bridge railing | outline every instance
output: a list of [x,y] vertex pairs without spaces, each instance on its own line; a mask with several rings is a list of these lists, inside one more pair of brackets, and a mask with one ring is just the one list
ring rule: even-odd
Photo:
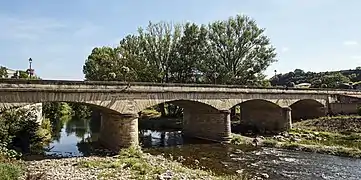
[[355,89],[343,89],[321,88],[309,88],[287,87],[278,87],[280,86],[272,87],[249,86],[241,85],[234,85],[212,84],[195,84],[173,83],[164,83],[142,82],[135,82],[113,81],[86,81],[64,80],[39,80],[17,79],[0,79],[0,84],[28,84],[51,85],[102,85],[113,86],[111,85],[117,86],[121,85],[128,86],[126,85],[135,86],[157,86],[170,87],[174,86],[179,87],[207,87],[218,88],[216,87],[223,88],[232,88],[255,89],[268,89],[291,90],[303,90],[307,91],[311,90],[324,91],[342,91],[357,92],[361,92],[361,90]]

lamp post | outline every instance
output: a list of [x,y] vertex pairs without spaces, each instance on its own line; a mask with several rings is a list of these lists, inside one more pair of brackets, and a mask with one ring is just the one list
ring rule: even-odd
[[31,79],[32,75],[33,75],[32,62],[32,58],[29,58],[28,62],[29,60],[29,67],[28,71],[30,79]]
[[277,70],[274,70],[275,76],[276,78],[277,74]]

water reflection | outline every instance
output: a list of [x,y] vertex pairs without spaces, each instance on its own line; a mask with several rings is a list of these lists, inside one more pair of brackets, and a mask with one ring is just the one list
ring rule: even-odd
[[190,138],[183,137],[182,132],[183,131],[165,131],[145,130],[140,130],[139,133],[139,139],[142,147],[146,148],[153,147],[168,147],[175,146],[177,147],[181,145],[192,144],[197,144],[212,143],[210,142],[198,139]]
[[[266,148],[242,147],[229,145],[215,144],[211,144],[205,141],[183,138],[181,131],[163,131],[139,130],[139,136],[140,142],[143,147],[144,151],[154,154],[164,154],[169,157],[171,155],[172,159],[183,159],[182,163],[188,166],[193,167],[208,169],[220,174],[234,174],[238,170],[242,170],[250,174],[255,175],[262,173],[268,174],[271,179],[283,180],[290,179],[351,179],[361,179],[361,160],[313,153],[290,151]],[[62,127],[53,127],[57,130],[58,134],[54,135],[54,140],[49,146],[53,148],[46,154],[55,154],[63,156],[89,156],[99,148],[97,142],[99,134],[100,122],[98,119],[65,119],[56,123]]]
[[56,122],[53,125],[53,140],[46,149],[51,149],[45,153],[48,155],[67,156],[83,156],[89,154],[89,149],[93,149],[91,147],[92,142],[97,142],[98,138],[97,139],[100,127],[100,120],[96,119],[82,119],[63,117],[53,122]]

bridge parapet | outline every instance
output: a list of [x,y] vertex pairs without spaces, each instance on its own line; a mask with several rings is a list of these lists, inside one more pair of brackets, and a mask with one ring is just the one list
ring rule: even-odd
[[361,91],[351,90],[325,89],[278,88],[274,87],[251,87],[231,85],[222,85],[200,84],[190,84],[158,83],[128,82],[130,83],[107,81],[74,81],[52,80],[38,80],[0,79],[0,91],[4,92],[9,91],[19,91],[17,92],[26,91],[45,91],[60,92],[58,91],[67,92],[110,92],[145,92],[149,93],[156,92],[186,92],[193,93],[191,92],[223,93],[240,93],[247,94],[251,93],[264,94],[307,94],[340,95],[361,95]]

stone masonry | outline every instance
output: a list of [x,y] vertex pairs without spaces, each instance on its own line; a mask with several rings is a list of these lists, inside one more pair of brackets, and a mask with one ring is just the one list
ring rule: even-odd
[[231,133],[230,124],[230,115],[229,110],[236,105],[240,105],[243,118],[256,124],[261,128],[266,128],[282,130],[290,128],[293,114],[299,116],[303,114],[314,115],[321,108],[327,112],[329,104],[337,101],[337,97],[341,95],[361,95],[360,91],[348,91],[313,89],[288,89],[266,88],[250,88],[238,86],[212,85],[135,83],[111,82],[67,81],[35,80],[0,80],[0,108],[13,105],[48,102],[76,102],[85,104],[98,108],[102,113],[101,142],[112,149],[138,144],[138,122],[136,114],[145,109],[164,102],[170,102],[184,108],[184,134],[191,136],[221,141],[228,141]]
[[106,147],[113,150],[118,150],[123,147],[128,147],[132,145],[138,145],[138,114],[126,114],[128,115],[123,114],[101,113],[101,125],[99,141]]

